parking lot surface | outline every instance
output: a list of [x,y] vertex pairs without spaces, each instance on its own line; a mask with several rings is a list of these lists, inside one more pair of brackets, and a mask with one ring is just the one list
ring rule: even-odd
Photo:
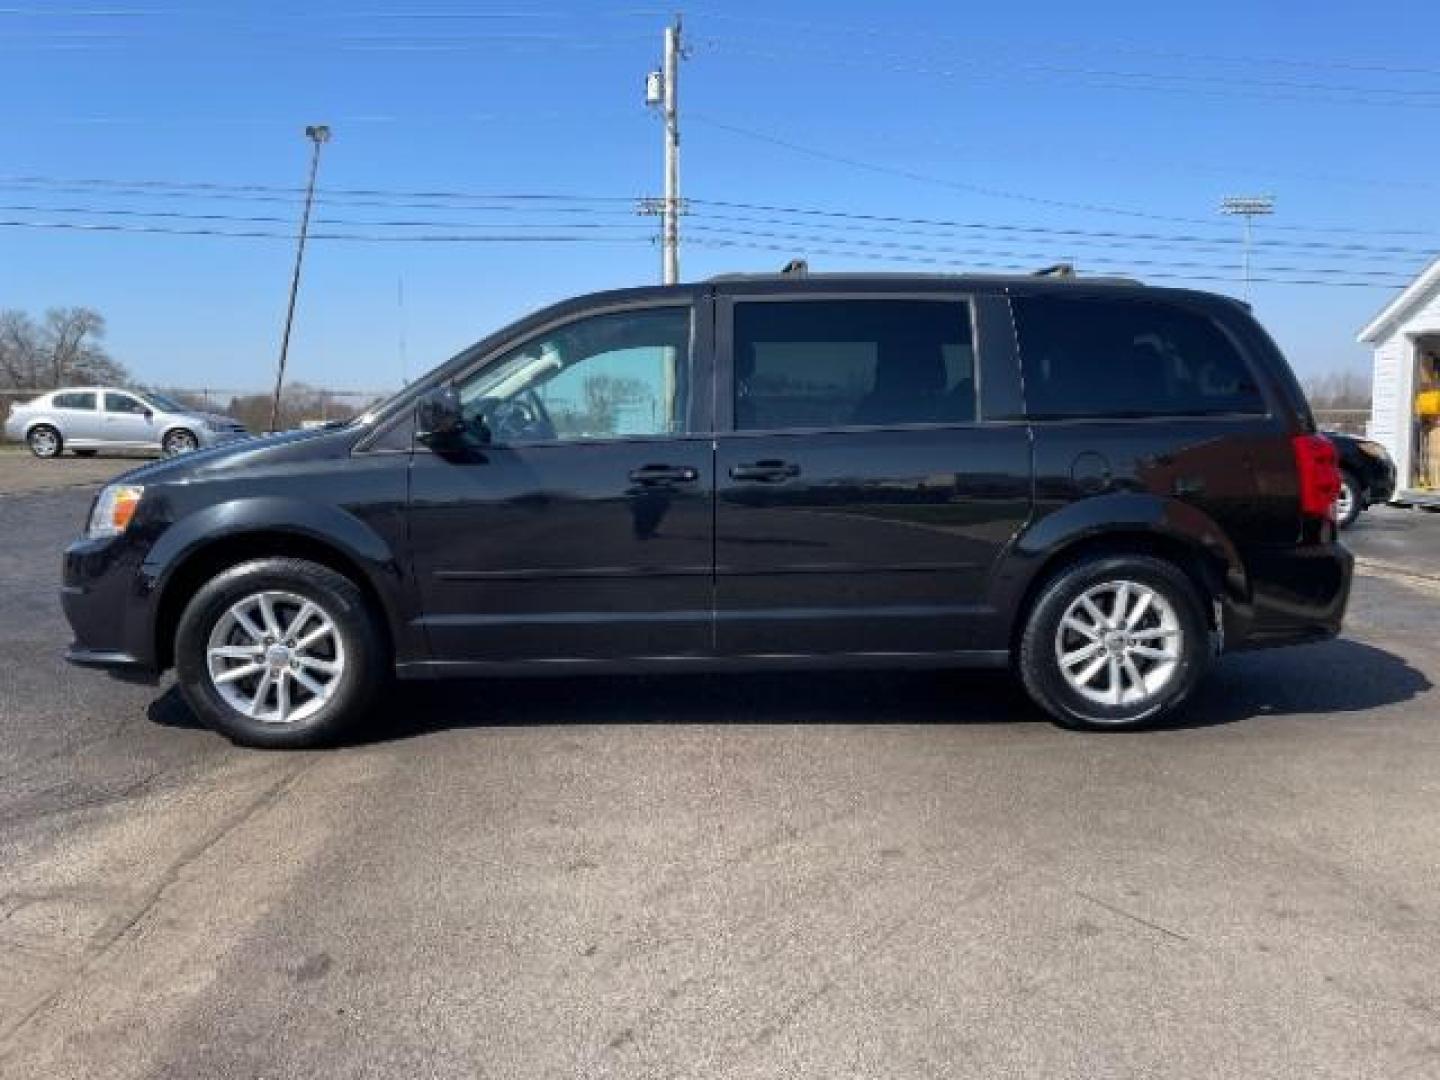
[[0,495],[96,485],[153,459],[153,455],[113,453],[82,458],[69,454],[53,459],[43,460],[35,457],[22,445],[0,443]]
[[[1225,658],[1179,727],[1150,733],[1087,737],[1052,728],[1004,677],[923,674],[518,681],[405,690],[388,699],[366,744],[304,755],[241,751],[199,728],[172,688],[126,686],[60,662],[67,635],[55,596],[59,547],[80,526],[90,489],[0,496],[0,1076],[25,1077],[1153,1077],[1415,1077],[1440,1075],[1440,719],[1434,687],[1440,584],[1378,568],[1358,578],[1346,636],[1331,644]],[[1433,518],[1369,514],[1353,537],[1398,559],[1434,543]]]

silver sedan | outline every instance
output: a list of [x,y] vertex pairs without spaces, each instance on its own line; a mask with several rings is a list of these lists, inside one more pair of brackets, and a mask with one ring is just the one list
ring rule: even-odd
[[103,449],[152,450],[171,455],[249,437],[246,428],[228,417],[196,411],[154,392],[98,387],[81,387],[53,391],[13,407],[4,427],[6,439],[26,442],[37,457],[56,458],[67,449],[85,457]]

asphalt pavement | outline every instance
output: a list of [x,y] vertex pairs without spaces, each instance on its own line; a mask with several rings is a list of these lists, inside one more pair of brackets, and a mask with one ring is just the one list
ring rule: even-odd
[[1347,544],[1361,560],[1376,567],[1397,572],[1418,574],[1440,580],[1440,513],[1417,508],[1404,509],[1382,506],[1368,509],[1345,534]]
[[[1048,725],[1005,677],[952,674],[790,675],[510,681],[410,689],[390,697],[368,742],[331,752],[263,753],[237,749],[199,727],[172,688],[123,685],[59,661],[67,636],[56,598],[59,547],[78,529],[91,490],[0,496],[0,1001],[0,1075],[7,1077],[938,1077],[1420,1077],[1440,1074],[1440,732],[1434,687],[1440,584],[1377,566],[1358,578],[1346,635],[1335,643],[1225,658],[1176,728],[1143,734],[1075,735]],[[1371,513],[1352,537],[1402,568],[1434,557],[1438,518]]]

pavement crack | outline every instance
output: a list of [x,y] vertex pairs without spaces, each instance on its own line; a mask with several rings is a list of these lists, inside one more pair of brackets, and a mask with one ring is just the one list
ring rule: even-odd
[[90,973],[163,899],[189,867],[258,815],[281,800],[321,759],[316,758],[301,765],[270,785],[175,858],[130,912],[111,920],[91,939],[78,966],[64,979],[45,993],[0,1030],[0,1043],[8,1043],[61,996],[84,982]]
[[1185,935],[1118,906],[1105,901],[1081,890],[1074,890],[1076,895],[1114,914],[1176,940],[1183,942],[1189,942],[1189,938]]

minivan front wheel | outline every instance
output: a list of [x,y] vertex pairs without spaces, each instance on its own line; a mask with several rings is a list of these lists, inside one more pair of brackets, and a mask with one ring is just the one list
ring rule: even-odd
[[300,748],[330,742],[355,728],[379,689],[387,661],[375,620],[356,584],[331,569],[305,560],[272,557],[243,564],[216,576],[195,595],[182,615],[176,634],[176,668],[182,693],[203,721],[241,745],[275,748]]
[[1209,659],[1209,634],[1195,588],[1183,572],[1171,564],[1148,556],[1124,555],[1088,559],[1064,569],[1043,587],[1031,611],[1022,635],[1018,659],[1021,676],[1030,696],[1062,725],[1086,729],[1128,728],[1155,721],[1176,708],[1187,698],[1203,674]]

